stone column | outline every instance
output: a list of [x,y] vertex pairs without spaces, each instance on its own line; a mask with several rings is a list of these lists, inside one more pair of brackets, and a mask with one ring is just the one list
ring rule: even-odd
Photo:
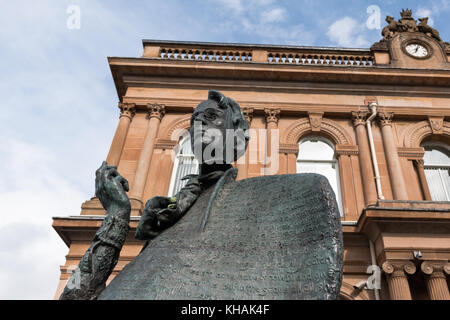
[[393,194],[394,200],[408,200],[408,197],[404,180],[403,175],[402,168],[400,162],[392,128],[392,119],[394,114],[390,112],[385,112],[383,111],[378,113],[381,129],[385,155],[386,155],[387,163]]
[[[245,179],[249,178],[248,177],[249,159],[249,150],[247,149],[246,153],[245,154],[242,158],[237,161],[238,175],[238,180]],[[252,108],[243,108],[243,113],[246,119],[249,124],[249,128],[251,128],[251,121],[252,123],[254,109]],[[249,149],[250,145],[249,143],[248,147]]]
[[133,199],[137,200],[142,201],[142,198],[148,173],[150,166],[154,148],[161,120],[164,115],[165,111],[165,107],[163,105],[155,104],[147,104],[149,122],[144,141],[144,144],[141,151],[136,171],[132,190],[131,194]]
[[131,122],[135,114],[136,109],[134,103],[119,103],[119,107],[121,112],[119,123],[117,128],[107,157],[107,161],[108,165],[118,166],[123,149],[128,131]]
[[430,299],[433,300],[450,300],[450,296],[445,274],[450,274],[450,264],[446,262],[432,261],[424,261],[421,266],[421,269],[425,275],[426,283]]
[[424,197],[426,201],[432,201],[432,199],[425,173],[424,168],[424,160],[422,159],[416,159],[418,160],[414,160],[414,165],[416,166],[418,173],[421,186]]
[[[272,109],[266,108],[265,111],[267,127],[267,132],[266,153],[264,167],[264,175],[273,175],[278,172],[274,172],[274,168],[278,168],[278,150],[275,150],[273,155],[272,152],[272,147],[271,143],[273,131],[278,129],[278,123],[280,115],[280,109]],[[271,161],[269,165],[268,161],[269,157]],[[276,161],[276,163],[273,162]]]
[[416,267],[412,262],[408,261],[398,261],[396,262],[388,261],[383,263],[382,268],[386,274],[391,300],[411,300],[411,294],[407,276],[407,274],[413,275],[416,271]]
[[365,125],[368,112],[352,112],[353,119],[353,123],[356,131],[356,135],[359,151],[359,158],[360,168],[362,179],[364,197],[366,206],[372,204],[376,204],[377,200],[377,193],[375,184],[374,171],[371,157],[371,153],[368,140],[368,137]]

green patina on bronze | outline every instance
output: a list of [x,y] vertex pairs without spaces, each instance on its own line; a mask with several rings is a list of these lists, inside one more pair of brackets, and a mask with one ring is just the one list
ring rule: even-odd
[[[331,300],[338,299],[342,279],[343,257],[343,247],[341,223],[334,194],[326,178],[320,175],[306,174],[268,176],[236,181],[237,170],[228,163],[219,164],[207,161],[199,166],[199,175],[186,176],[187,183],[175,197],[154,197],[147,202],[136,232],[136,238],[149,241],[139,255],[123,269],[103,291],[104,283],[87,282],[86,291],[96,294],[75,295],[65,294],[64,298],[87,298],[112,299],[312,299]],[[244,154],[248,141],[248,124],[236,102],[216,91],[210,91],[208,99],[196,108],[191,119],[191,141],[193,149],[205,150],[205,141],[193,133],[193,121],[201,121],[206,129],[215,129],[223,132],[227,129],[242,130],[236,139],[230,162],[234,161]],[[98,233],[86,255],[90,259],[98,257],[92,248],[115,248],[109,259],[104,257],[101,279],[107,278],[115,265],[123,241],[111,242],[107,239],[124,239],[128,230],[117,228],[109,228],[108,215]],[[123,196],[126,185],[116,171],[109,176],[121,181],[122,191],[113,194]],[[114,201],[114,210],[106,208],[109,213],[119,208],[121,201]],[[103,195],[104,184],[95,189],[98,195]],[[89,277],[92,267],[81,272],[84,277]],[[128,208],[129,202],[123,201],[124,209]]]

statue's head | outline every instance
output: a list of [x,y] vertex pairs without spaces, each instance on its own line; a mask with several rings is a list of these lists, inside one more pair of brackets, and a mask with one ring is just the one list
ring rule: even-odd
[[227,164],[232,163],[245,154],[249,139],[248,131],[249,125],[242,112],[238,103],[232,99],[215,90],[210,90],[208,96],[208,100],[202,102],[196,107],[192,116],[190,125],[191,145],[193,151],[200,163],[213,164],[211,163]]
[[394,17],[390,16],[387,16],[386,18],[386,22],[390,23],[395,20]]
[[429,18],[427,17],[423,17],[425,18],[420,18],[418,19],[421,23],[426,24],[428,23]]

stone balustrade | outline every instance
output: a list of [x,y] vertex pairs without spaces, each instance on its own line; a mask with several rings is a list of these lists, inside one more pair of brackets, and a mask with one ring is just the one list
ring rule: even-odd
[[374,67],[376,63],[373,52],[368,49],[349,49],[314,47],[286,46],[214,43],[196,42],[162,41],[152,40],[143,40],[144,52],[143,57],[153,58],[157,58],[165,60],[179,60],[202,61],[217,62],[215,61],[250,63],[249,62],[279,64],[310,65],[337,66],[364,67]]

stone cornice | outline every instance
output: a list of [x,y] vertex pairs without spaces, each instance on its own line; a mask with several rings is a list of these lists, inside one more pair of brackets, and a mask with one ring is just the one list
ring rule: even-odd
[[[331,112],[335,114],[340,114],[350,116],[352,112],[356,112],[360,109],[360,105],[342,104],[322,104],[302,103],[286,102],[285,100],[269,104],[274,104],[281,109],[283,115],[299,115],[306,116],[310,113]],[[417,111],[414,106],[396,106],[394,107],[386,106],[384,107],[395,111],[396,118],[403,116],[407,116],[411,118],[411,111],[414,107],[414,116],[422,119],[430,115],[440,117],[438,116],[450,117],[450,108],[438,108],[434,107],[426,108],[421,108],[417,105]],[[173,98],[157,98],[158,103],[165,105],[167,111],[176,111],[192,113],[193,109],[204,100],[199,99]],[[253,109],[253,115],[264,113],[264,109],[267,108],[267,102],[243,100],[239,102],[243,109],[248,107]],[[140,97],[128,96],[123,99],[127,102],[134,102],[137,110],[146,110],[147,103],[152,103],[155,99]]]
[[[398,69],[383,67],[368,67],[364,68],[348,66],[306,65],[298,65],[263,63],[252,63],[209,61],[163,60],[156,58],[126,58],[110,57],[108,59],[115,82],[119,97],[123,97],[128,85],[124,81],[124,76],[131,77],[171,78],[171,82],[177,79],[185,78],[204,79],[215,79],[239,81],[241,80],[255,82],[262,81],[272,86],[274,82],[281,82],[286,81],[290,82],[331,84],[339,83],[341,87],[348,85],[347,90],[354,93],[358,86],[373,95],[386,94],[385,88],[391,87],[392,94],[398,95],[403,85],[406,92],[425,91],[427,86],[440,87],[450,87],[450,70],[432,70]],[[144,85],[140,80],[132,85],[139,86]],[[448,92],[442,91],[442,95],[448,95]],[[436,92],[438,88],[433,88],[431,92]]]

